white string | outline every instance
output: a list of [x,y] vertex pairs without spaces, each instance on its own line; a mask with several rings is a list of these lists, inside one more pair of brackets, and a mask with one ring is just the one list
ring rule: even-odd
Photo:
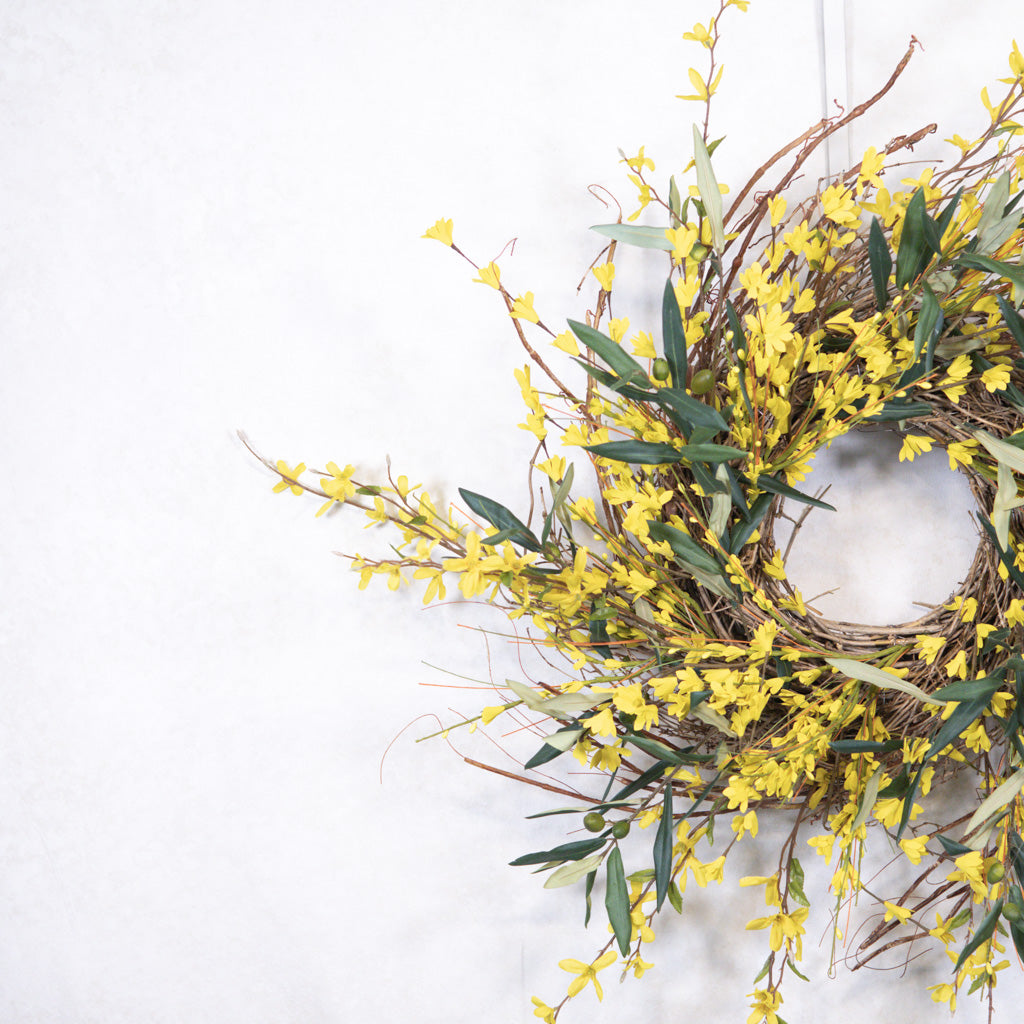
[[[847,61],[848,35],[847,31],[848,13],[847,0],[817,0],[817,21],[820,56],[820,97],[823,117],[831,117],[838,113],[836,102],[845,110],[849,110],[849,81]],[[850,131],[848,125],[829,138],[825,145],[826,174],[828,178],[851,165],[852,159]]]

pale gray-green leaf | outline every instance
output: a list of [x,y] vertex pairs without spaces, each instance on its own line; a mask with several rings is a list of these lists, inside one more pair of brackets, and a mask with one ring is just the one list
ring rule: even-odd
[[997,464],[997,491],[994,499],[991,520],[1001,547],[1007,550],[1009,546],[1009,535],[1010,513],[1024,504],[1024,498],[1018,497],[1017,483],[1012,471],[1001,459]]
[[888,671],[880,669],[875,666],[844,658],[825,658],[826,662],[838,671],[851,678],[885,689],[895,690],[915,697],[923,702],[943,707],[946,702],[929,695],[916,686]]
[[603,860],[604,854],[600,852],[591,855],[579,861],[567,862],[552,872],[545,882],[543,887],[547,889],[560,887],[572,884],[580,880],[592,871],[597,869]]
[[588,690],[581,690],[575,693],[564,693],[549,697],[527,685],[512,679],[506,679],[506,684],[530,710],[548,715],[555,718],[570,718],[609,700],[609,695],[598,695]]
[[712,726],[717,729],[725,735],[735,738],[737,734],[723,715],[713,709],[709,708],[705,703],[702,703],[691,710],[690,714],[694,717]]
[[985,447],[987,451],[999,461],[1004,463],[1010,468],[1018,472],[1024,473],[1024,452],[1012,445],[995,437],[985,430],[979,430],[974,433],[974,437]]
[[[946,270],[939,270],[927,276],[926,281],[936,294],[946,295],[957,284],[958,278],[952,271]],[[938,354],[938,345],[936,351]]]
[[857,831],[867,820],[876,802],[881,785],[885,778],[884,766],[879,766],[868,781],[856,816],[851,826],[850,836],[855,836]]
[[576,742],[582,734],[584,730],[582,728],[560,731],[544,737],[544,743],[553,748],[564,752],[574,746]]
[[[732,499],[730,490],[714,493],[711,503],[711,510],[709,518],[709,527],[715,535],[721,538],[727,526],[730,512],[732,507]],[[724,464],[719,464],[715,475],[716,479],[723,483],[728,484],[729,480],[729,474]]]
[[614,224],[594,225],[589,229],[620,242],[638,247],[667,251],[671,251],[674,244],[667,239],[664,227],[624,224]]
[[735,595],[728,583],[722,575],[708,572],[677,556],[676,560],[689,571],[698,582],[707,589],[728,600],[735,600]]
[[988,344],[990,339],[981,336],[969,337],[959,337],[955,336],[944,338],[935,345],[935,355],[942,359],[950,360],[962,354],[966,354],[983,348]]
[[725,234],[721,193],[712,168],[710,155],[699,128],[695,123],[693,127],[694,153],[698,188],[712,232],[712,244],[716,253],[721,254],[725,247]]
[[1018,211],[1013,211],[995,224],[983,235],[979,233],[979,240],[976,252],[982,255],[992,255],[1014,234],[1018,227],[1020,218]]
[[[1019,214],[1013,213],[1004,218],[1003,212],[1009,199],[1010,176],[1008,171],[1004,171],[992,186],[985,201],[977,229],[978,242],[975,251],[982,255],[988,255],[995,251],[1012,233],[1019,220]],[[1006,221],[1012,222],[1007,230]]]
[[979,806],[969,822],[965,830],[965,838],[986,821],[986,819],[1000,811],[1016,797],[1024,787],[1024,767],[1022,767],[997,787]]
[[637,598],[634,602],[634,610],[639,618],[646,624],[650,626],[656,626],[657,624],[653,614],[653,609],[649,602],[642,598]]

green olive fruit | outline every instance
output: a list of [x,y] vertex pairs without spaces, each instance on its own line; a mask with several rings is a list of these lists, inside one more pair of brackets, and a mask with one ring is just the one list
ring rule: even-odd
[[670,372],[670,368],[668,362],[662,358],[658,358],[654,360],[652,368],[652,375],[656,381],[664,381],[668,379]]
[[1018,904],[1014,903],[1005,903],[1002,909],[1002,916],[1007,920],[1011,922],[1016,922],[1020,920],[1024,914]]
[[593,811],[585,815],[583,821],[584,827],[589,831],[595,833],[602,831],[605,826],[605,819],[599,812]]
[[989,868],[987,872],[987,881],[991,884],[1001,881],[1005,876],[1005,867],[1000,863],[994,863]]
[[617,820],[612,827],[612,836],[616,839],[623,839],[629,834],[630,828],[630,823],[626,820]]
[[708,369],[703,369],[695,373],[691,381],[690,389],[693,394],[698,395],[703,395],[711,391],[715,384],[715,380],[713,372]]

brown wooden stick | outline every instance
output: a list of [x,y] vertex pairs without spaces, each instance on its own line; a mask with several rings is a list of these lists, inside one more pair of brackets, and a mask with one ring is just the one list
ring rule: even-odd
[[602,801],[578,793],[501,769],[463,756],[464,763],[486,770],[504,777],[578,800],[582,800],[596,804]]

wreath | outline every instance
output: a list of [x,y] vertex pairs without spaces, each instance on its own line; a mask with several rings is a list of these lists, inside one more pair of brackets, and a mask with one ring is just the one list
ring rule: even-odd
[[[553,1023],[566,1003],[613,963],[642,976],[654,917],[668,905],[685,915],[685,884],[719,882],[735,844],[755,842],[763,814],[787,814],[794,830],[770,852],[774,871],[739,883],[762,888],[767,911],[746,926],[764,932],[767,958],[752,987],[750,1021],[777,1024],[785,975],[798,971],[808,904],[797,834],[831,864],[836,936],[840,911],[857,898],[878,900],[876,927],[849,955],[858,966],[891,949],[934,942],[948,953],[953,971],[931,994],[952,1007],[964,987],[990,1000],[1007,941],[1024,958],[1024,535],[1018,474],[1024,474],[1024,283],[1022,211],[1024,59],[1014,43],[1004,98],[985,102],[990,121],[977,140],[954,138],[955,160],[892,185],[894,167],[935,125],[867,150],[860,163],[801,200],[796,186],[808,156],[886,95],[911,58],[914,40],[887,83],[860,107],[816,125],[768,159],[726,206],[711,163],[716,144],[695,124],[692,163],[659,193],[650,156],[623,157],[640,206],[627,220],[595,227],[607,245],[590,269],[600,288],[592,312],[557,335],[542,323],[531,292],[508,291],[496,262],[476,263],[455,244],[451,220],[441,220],[426,232],[472,264],[478,281],[498,292],[532,364],[515,371],[537,448],[530,462],[529,500],[512,507],[463,488],[460,508],[446,507],[402,477],[363,483],[352,465],[317,470],[264,460],[279,478],[273,490],[320,496],[319,515],[350,505],[399,533],[395,557],[352,559],[363,585],[382,575],[393,589],[411,578],[425,586],[424,602],[444,600],[454,578],[463,597],[499,605],[547,658],[562,658],[562,681],[514,681],[473,723],[514,716],[544,737],[517,778],[551,790],[541,773],[566,762],[590,767],[593,791],[570,790],[569,835],[511,863],[546,870],[545,886],[580,885],[590,917],[594,893],[602,891],[611,937],[591,959],[560,962],[571,978],[562,1001],[534,1000],[536,1016]],[[901,460],[938,447],[967,478],[977,504],[980,543],[966,578],[949,600],[913,622],[875,627],[827,620],[789,580],[773,534],[783,506],[832,507],[802,486],[816,453],[849,432],[880,423],[902,434]],[[629,320],[611,315],[616,255],[626,245],[665,253],[660,330],[629,335]],[[868,836],[889,836],[916,876],[903,890],[876,896],[858,873]],[[686,35],[709,55],[707,72],[691,70],[695,101],[708,107],[718,82],[718,18]],[[961,774],[976,796],[969,809],[928,798]],[[544,335],[583,371],[571,386],[562,382],[568,365],[537,350]],[[592,466],[599,489],[589,498],[575,476],[581,463]]]

